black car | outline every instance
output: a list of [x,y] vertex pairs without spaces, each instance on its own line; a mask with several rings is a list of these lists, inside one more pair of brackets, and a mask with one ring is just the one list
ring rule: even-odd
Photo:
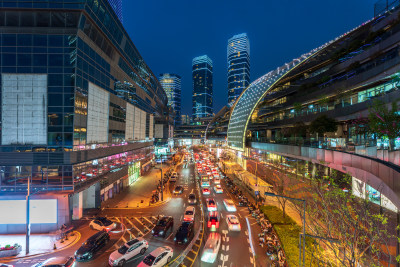
[[176,186],[174,190],[174,194],[178,195],[179,194],[183,193],[183,187],[179,185],[177,186]]
[[160,236],[165,237],[168,230],[171,229],[172,232],[173,224],[173,217],[169,216],[164,216],[157,221],[156,225],[153,229],[152,232],[153,236]]
[[181,226],[179,228],[174,238],[174,241],[178,244],[185,244],[193,237],[194,231],[194,226],[193,222],[189,222],[189,221],[187,222],[183,222]]
[[78,261],[86,261],[92,259],[93,255],[106,245],[110,239],[110,238],[109,234],[105,231],[101,231],[97,233],[88,238],[82,245],[75,253],[75,259]]

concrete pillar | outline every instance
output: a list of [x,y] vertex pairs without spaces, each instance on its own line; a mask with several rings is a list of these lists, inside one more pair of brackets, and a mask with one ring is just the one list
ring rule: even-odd
[[100,193],[99,190],[96,186],[98,184],[94,184],[82,192],[83,194],[83,209],[96,208],[96,195]]
[[75,193],[73,196],[72,204],[73,206],[73,210],[72,219],[75,220],[82,218],[83,214],[83,192],[78,192],[80,193]]

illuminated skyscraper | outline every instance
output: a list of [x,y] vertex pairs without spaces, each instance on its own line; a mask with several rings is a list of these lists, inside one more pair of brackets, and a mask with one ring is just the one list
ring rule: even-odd
[[174,123],[175,125],[179,125],[181,122],[181,78],[179,75],[167,73],[163,73],[165,74],[160,74],[159,80],[163,88],[167,95],[168,99],[168,106],[172,108],[175,112]]
[[234,36],[228,40],[227,53],[227,72],[228,94],[228,104],[232,105],[240,95],[245,88],[250,84],[250,45],[248,37],[246,33],[242,33]]
[[108,1],[112,7],[116,14],[119,19],[120,19],[121,23],[123,22],[122,5],[122,0],[108,0]]
[[192,113],[193,119],[208,117],[213,116],[213,71],[212,60],[206,55],[193,58],[192,65],[193,93],[192,102]]

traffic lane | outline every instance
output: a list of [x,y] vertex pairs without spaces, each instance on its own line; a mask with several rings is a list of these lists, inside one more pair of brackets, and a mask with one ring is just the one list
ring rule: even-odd
[[[250,240],[248,236],[247,226],[244,213],[243,216],[239,211],[235,212],[228,212],[223,203],[223,199],[232,199],[225,189],[221,195],[212,190],[210,195],[203,196],[204,205],[207,210],[205,200],[208,198],[214,198],[217,204],[217,209],[220,214],[220,225],[217,232],[221,234],[221,246],[216,260],[213,264],[201,263],[201,266],[215,266],[219,265],[224,266],[253,266],[252,260],[252,255],[250,245]],[[241,226],[241,231],[229,231],[228,225],[226,221],[226,217],[231,214],[236,215],[239,219]],[[207,226],[205,232],[206,241],[211,231]]]
[[[60,251],[56,251],[48,254],[41,255],[29,257],[21,259],[17,259],[8,263],[13,265],[22,267],[29,266],[42,262],[47,259],[53,257],[71,256],[73,257],[76,250],[91,236],[98,232],[89,228],[89,221],[75,230],[81,234],[80,240],[72,246],[66,249]],[[88,262],[84,263],[77,263],[76,266],[108,266],[103,264],[104,258],[105,256],[102,254],[107,254],[108,256],[107,250],[111,249],[120,239],[124,232],[119,232],[117,233],[110,233],[110,240],[107,245],[95,254],[94,259]],[[104,263],[107,264],[107,261]]]

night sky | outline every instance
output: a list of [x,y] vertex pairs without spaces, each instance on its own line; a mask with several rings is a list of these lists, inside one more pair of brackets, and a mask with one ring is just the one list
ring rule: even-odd
[[375,0],[249,0],[245,1],[229,0],[140,0],[123,0],[123,6],[124,26],[144,59],[157,77],[161,73],[167,72],[179,74],[182,78],[182,114],[191,114],[192,93],[191,62],[194,57],[206,54],[213,60],[214,72],[214,112],[216,113],[227,103],[226,58],[227,40],[235,34],[246,32],[250,38],[251,56],[251,81],[253,81],[271,70],[332,39],[372,18]]

